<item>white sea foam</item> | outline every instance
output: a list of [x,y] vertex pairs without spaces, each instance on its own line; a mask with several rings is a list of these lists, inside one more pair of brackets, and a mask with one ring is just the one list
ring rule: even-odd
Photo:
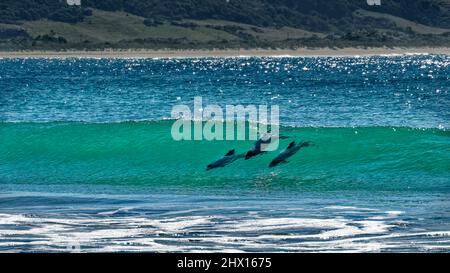
[[[335,252],[371,252],[386,251],[411,247],[410,242],[414,242],[414,250],[433,251],[448,251],[450,247],[450,231],[414,232],[402,231],[399,227],[404,224],[400,219],[394,219],[400,214],[387,211],[376,217],[368,216],[357,220],[344,217],[274,217],[268,218],[257,212],[238,217],[220,215],[196,216],[159,215],[158,217],[138,216],[119,216],[114,213],[104,213],[97,217],[53,215],[43,217],[21,214],[0,214],[0,251],[67,251],[69,246],[81,246],[76,251],[86,252],[101,251],[156,251],[160,252],[181,251],[226,251],[233,252],[266,250],[281,252],[290,251]],[[361,210],[361,208],[346,207],[350,210]],[[132,208],[123,208],[115,211],[127,211]]]

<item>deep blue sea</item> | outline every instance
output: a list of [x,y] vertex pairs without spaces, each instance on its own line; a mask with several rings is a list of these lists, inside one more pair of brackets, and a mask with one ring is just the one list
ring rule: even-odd
[[[393,55],[387,56],[334,57],[307,57],[147,59],[0,59],[0,252],[56,252],[65,251],[88,252],[109,251],[182,252],[207,251],[242,252],[450,252],[450,59],[449,55]],[[239,159],[222,168],[206,171],[207,165],[222,157],[231,149],[243,154],[254,145],[254,141],[175,141],[171,135],[173,106],[182,104],[193,108],[194,97],[202,96],[204,105],[257,105],[280,106],[280,149],[247,160]],[[268,164],[292,141],[309,141],[312,145],[302,149],[283,164],[269,169]]]

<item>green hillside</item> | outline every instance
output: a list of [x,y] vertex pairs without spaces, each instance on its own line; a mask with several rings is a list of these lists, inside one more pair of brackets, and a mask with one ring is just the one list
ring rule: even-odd
[[368,46],[450,46],[450,0],[422,0],[398,1],[382,0],[382,6],[368,6],[365,0],[280,0],[276,1],[260,0],[168,0],[162,1],[146,0],[106,0],[100,1],[84,0],[80,7],[68,6],[65,0],[24,0],[20,1],[4,0],[0,4],[0,50],[41,49],[63,50],[68,49],[140,48],[178,48],[182,49],[255,47],[272,48]]

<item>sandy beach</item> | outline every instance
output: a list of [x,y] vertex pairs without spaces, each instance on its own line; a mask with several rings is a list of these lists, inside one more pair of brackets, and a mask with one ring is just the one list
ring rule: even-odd
[[93,58],[190,58],[213,57],[239,57],[252,56],[256,57],[279,56],[290,56],[294,57],[311,56],[363,56],[378,55],[401,54],[450,54],[450,48],[352,48],[332,49],[328,48],[314,49],[303,48],[295,50],[279,49],[268,50],[266,49],[249,49],[209,50],[113,50],[91,51],[22,51],[0,52],[0,58]]

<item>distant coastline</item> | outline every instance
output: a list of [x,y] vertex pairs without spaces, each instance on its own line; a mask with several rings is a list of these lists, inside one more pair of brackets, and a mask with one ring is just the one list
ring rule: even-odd
[[136,49],[85,51],[0,51],[0,58],[190,58],[213,57],[274,57],[303,57],[326,56],[360,56],[399,54],[441,54],[450,55],[450,47],[440,47],[434,48],[430,47],[414,48],[342,48],[338,49],[324,48],[315,49],[301,48],[293,50],[285,49],[251,49],[205,50],[144,50]]

